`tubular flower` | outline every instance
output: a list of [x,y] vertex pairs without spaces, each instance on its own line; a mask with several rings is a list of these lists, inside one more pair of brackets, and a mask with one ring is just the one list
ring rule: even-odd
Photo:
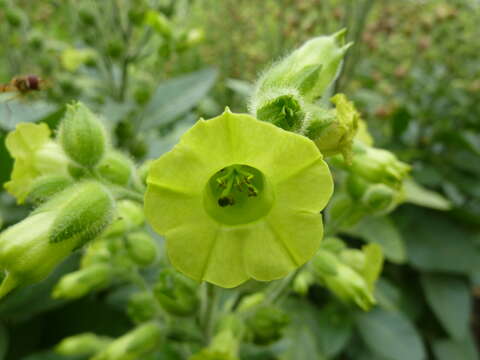
[[32,183],[41,176],[54,174],[61,175],[67,175],[68,159],[59,145],[50,139],[50,130],[46,124],[21,123],[17,125],[16,129],[8,135],[5,142],[8,150],[15,161],[10,181],[4,185],[7,191],[14,196],[19,204],[23,203],[31,190]]
[[263,281],[268,281],[281,278],[310,259],[318,249],[323,233],[322,217],[319,213],[326,205],[333,191],[333,184],[330,171],[312,140],[281,129],[271,124],[259,121],[248,115],[233,114],[228,109],[223,115],[207,121],[200,119],[171,151],[155,161],[150,168],[145,199],[146,217],[155,230],[166,238],[168,255],[171,262],[178,270],[196,280],[204,280],[223,287],[234,287],[251,278]]

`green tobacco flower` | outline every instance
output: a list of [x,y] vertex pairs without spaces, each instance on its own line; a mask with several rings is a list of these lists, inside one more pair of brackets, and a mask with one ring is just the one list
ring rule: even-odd
[[200,120],[186,133],[174,149],[153,163],[147,181],[148,186],[145,198],[146,217],[155,230],[166,238],[168,255],[172,264],[180,271],[197,280],[204,280],[223,287],[235,287],[250,278],[265,281],[281,278],[310,259],[318,249],[323,233],[322,217],[319,213],[326,205],[333,191],[333,184],[330,172],[315,144],[305,137],[291,133],[247,115],[233,114],[227,110],[223,115],[207,121]]
[[16,198],[19,204],[24,202],[30,191],[32,183],[41,176],[55,174],[68,176],[67,163],[68,165],[68,159],[59,145],[50,139],[51,132],[46,124],[21,123],[16,126],[16,129],[8,134],[5,141],[6,146],[10,154],[15,160],[15,161],[10,181],[4,185],[7,191]]

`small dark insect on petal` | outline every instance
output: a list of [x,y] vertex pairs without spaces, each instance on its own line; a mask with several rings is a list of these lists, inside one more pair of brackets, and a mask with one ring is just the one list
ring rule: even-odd
[[33,75],[29,75],[28,77],[27,75],[28,87],[31,90],[39,90],[39,79],[37,76]]

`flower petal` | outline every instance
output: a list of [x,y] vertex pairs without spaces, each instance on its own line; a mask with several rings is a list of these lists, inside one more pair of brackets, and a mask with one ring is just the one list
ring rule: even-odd
[[276,233],[280,236],[289,252],[296,262],[297,266],[304,264],[318,251],[323,234],[323,224],[321,214],[304,211],[293,210],[278,206],[275,206],[265,220]]
[[328,166],[321,158],[317,158],[313,162],[309,163],[304,167],[299,169],[288,177],[276,184],[276,199],[279,206],[283,206],[297,210],[306,211],[311,211],[315,213],[321,211],[327,204],[333,192],[333,180],[329,170]]

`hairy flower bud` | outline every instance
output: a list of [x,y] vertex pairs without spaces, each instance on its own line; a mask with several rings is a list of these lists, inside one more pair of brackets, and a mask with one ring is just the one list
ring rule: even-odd
[[409,165],[397,159],[395,155],[389,151],[381,149],[370,147],[357,142],[354,149],[355,153],[353,157],[351,166],[349,170],[353,173],[372,183],[381,183],[396,188],[400,188],[410,169]]
[[35,210],[29,217],[5,230],[0,235],[0,270],[5,271],[6,276],[0,288],[0,298],[18,285],[40,281],[44,278],[64,259],[74,250],[98,236],[112,220],[114,205],[114,201],[110,194],[103,186],[96,182],[91,181],[78,184],[61,192]]
[[130,318],[136,323],[142,323],[153,319],[157,313],[158,306],[155,297],[148,291],[143,292],[138,292],[133,294],[129,299],[127,307],[127,312]]
[[140,204],[134,201],[130,200],[122,200],[117,202],[117,216],[116,221],[111,224],[105,231],[104,235],[109,237],[123,234],[141,226],[144,222],[145,218],[143,208]]
[[103,287],[109,283],[113,274],[113,270],[109,265],[103,264],[96,264],[91,266],[90,266],[63,276],[55,287],[52,294],[53,298],[73,299],[82,297],[92,291]]
[[154,239],[149,234],[144,231],[136,231],[138,232],[131,233],[126,236],[126,246],[129,257],[137,264],[143,266],[148,266],[154,262],[157,254],[157,247]]
[[136,360],[142,358],[154,349],[160,343],[162,336],[162,331],[158,323],[150,322],[139,326],[121,337],[113,341],[102,351],[90,359],[93,360]]
[[27,201],[39,204],[45,201],[57,193],[65,189],[69,186],[73,184],[73,180],[71,177],[64,175],[44,175],[34,180],[31,185],[28,194]]
[[112,183],[124,186],[128,185],[131,179],[133,173],[134,165],[132,161],[125,155],[120,152],[116,151],[111,151],[106,153],[104,157],[100,162],[96,170],[102,177]]
[[311,118],[305,131],[305,135],[313,140],[321,152],[326,156],[331,156],[341,153],[345,159],[347,163],[351,163],[353,141],[358,129],[359,115],[352,102],[348,101],[344,94],[336,94],[331,100],[336,106],[335,110],[328,111],[323,109],[319,106],[314,105],[310,106]]
[[194,281],[189,279],[172,269],[166,269],[161,272],[157,281],[154,287],[154,294],[161,306],[170,313],[179,316],[188,316],[194,314],[199,304],[197,293],[197,285]]
[[89,356],[94,354],[100,351],[106,347],[112,340],[111,338],[107,337],[99,336],[95,334],[91,333],[83,333],[77,335],[71,336],[63,339],[55,348],[55,352],[61,355],[68,356]]
[[105,131],[101,123],[98,119],[86,106],[79,102],[67,106],[66,114],[61,124],[59,138],[63,148],[68,156],[79,164],[88,168],[92,168],[100,161],[104,154],[107,143]]
[[288,315],[276,307],[270,306],[263,306],[257,310],[248,318],[246,322],[248,329],[250,332],[252,342],[258,345],[268,345],[280,339],[282,335],[282,332],[289,323],[289,319]]

